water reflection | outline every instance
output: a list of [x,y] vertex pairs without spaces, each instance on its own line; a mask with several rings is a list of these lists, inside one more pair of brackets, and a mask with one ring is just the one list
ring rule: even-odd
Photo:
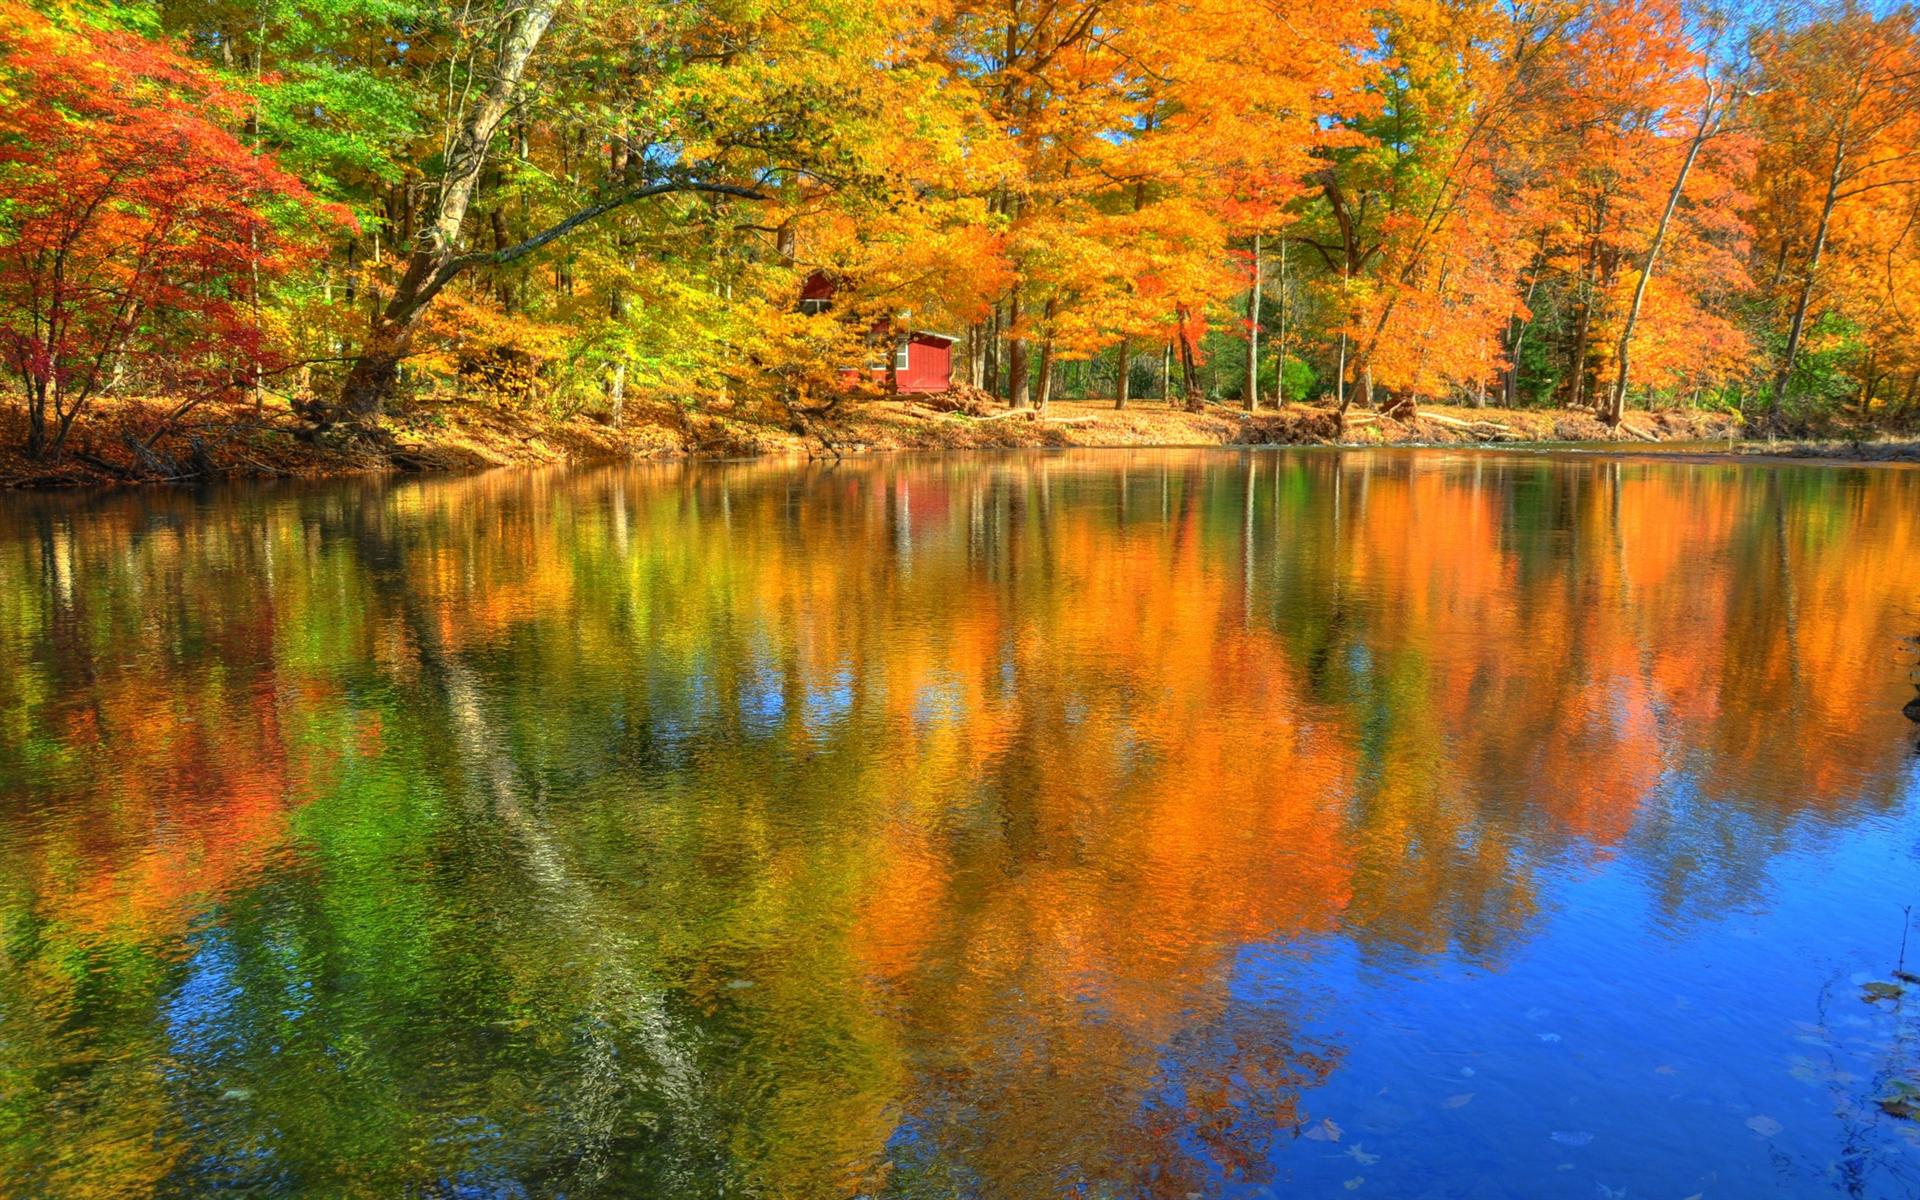
[[[1766,1039],[1826,1041],[1829,1058],[1879,1053],[1898,1029],[1849,995],[1844,1022],[1818,1014],[1820,990],[1891,943],[1881,908],[1911,893],[1914,778],[1899,639],[1920,628],[1920,474],[1440,453],[1131,453],[629,469],[127,497],[11,497],[0,511],[0,1189],[24,1195],[1186,1195],[1370,1189],[1385,1195],[1594,1195],[1597,1185],[1905,1195],[1909,1131],[1871,1113],[1871,1078],[1838,1084],[1849,1114],[1790,1122],[1769,1112],[1836,1085],[1795,1077]],[[1619,1139],[1658,1102],[1669,1151],[1644,1129],[1629,1163]],[[1528,1124],[1572,1095],[1579,1127]],[[1669,1074],[1631,1060],[1671,1041]]]

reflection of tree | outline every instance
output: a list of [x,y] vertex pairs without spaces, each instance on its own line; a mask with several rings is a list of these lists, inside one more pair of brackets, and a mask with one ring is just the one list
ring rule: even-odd
[[[1311,990],[1259,1005],[1230,992],[1241,955],[1342,935],[1373,956],[1452,953],[1495,962],[1528,930],[1548,864],[1632,855],[1677,920],[1747,899],[1796,823],[1885,803],[1900,747],[1862,702],[1860,667],[1908,596],[1920,509],[1913,476],[1394,455],[1086,456],[610,471],[115,502],[33,501],[0,555],[0,1025],[0,1173],[75,1195],[215,1170],[369,1195],[515,1179],[543,1189],[705,1190],[713,1179],[774,1194],[1042,1194],[1070,1185],[1174,1196],[1254,1172],[1340,1055],[1308,1035]],[[14,1133],[31,1125],[56,1144],[123,1148],[57,1163]]]

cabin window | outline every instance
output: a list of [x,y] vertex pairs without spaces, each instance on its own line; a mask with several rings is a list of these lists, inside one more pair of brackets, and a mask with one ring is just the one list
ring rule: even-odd
[[803,298],[800,302],[800,311],[807,315],[815,315],[826,312],[830,305],[830,298]]
[[897,343],[895,347],[895,371],[903,371],[909,368],[909,340],[903,337]]

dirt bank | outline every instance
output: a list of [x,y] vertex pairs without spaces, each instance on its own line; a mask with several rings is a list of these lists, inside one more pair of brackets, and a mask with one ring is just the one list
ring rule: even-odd
[[667,405],[636,406],[620,428],[587,417],[559,418],[489,402],[422,400],[388,423],[390,444],[377,448],[345,439],[314,438],[285,407],[205,405],[184,428],[153,438],[169,408],[160,402],[122,401],[87,416],[59,465],[29,463],[16,451],[24,436],[24,414],[16,405],[0,404],[0,486],[89,486],[252,477],[319,476],[382,470],[471,470],[497,466],[651,458],[792,455],[827,456],[875,452],[1034,447],[1209,446],[1343,444],[1360,446],[1617,442],[1623,450],[1657,444],[1716,443],[1715,451],[1865,461],[1920,459],[1920,443],[1876,442],[1740,442],[1741,426],[1730,414],[1692,411],[1632,412],[1620,430],[1609,430],[1589,413],[1431,407],[1405,422],[1370,413],[1354,414],[1339,438],[1331,411],[1302,405],[1252,414],[1221,404],[1193,414],[1150,400],[1116,412],[1109,401],[1058,401],[1043,415],[989,408],[980,415],[940,412],[917,400],[875,401],[852,408],[828,422],[809,422],[807,432],[722,411],[690,414]]

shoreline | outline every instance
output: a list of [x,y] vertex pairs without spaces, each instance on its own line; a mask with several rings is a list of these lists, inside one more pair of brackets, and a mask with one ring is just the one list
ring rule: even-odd
[[320,478],[379,473],[462,473],[511,466],[776,457],[827,459],[889,454],[1037,448],[1235,448],[1320,446],[1343,449],[1488,447],[1509,450],[1833,466],[1920,463],[1920,440],[1748,440],[1735,414],[1686,410],[1629,413],[1620,430],[1609,430],[1589,412],[1428,407],[1406,422],[1375,413],[1350,413],[1345,435],[1337,437],[1331,411],[1301,404],[1251,413],[1220,403],[1194,414],[1149,399],[1117,411],[1110,400],[1055,401],[1044,414],[998,408],[979,414],[941,411],[915,398],[866,402],[803,432],[726,411],[691,413],[668,404],[635,405],[621,427],[585,416],[557,418],[531,410],[448,399],[420,401],[385,424],[393,444],[385,450],[312,436],[284,406],[259,410],[251,404],[203,405],[194,422],[155,442],[153,456],[134,449],[160,425],[167,407],[158,401],[123,400],[90,416],[59,465],[29,463],[19,454],[25,416],[11,405],[0,409],[0,489],[98,489],[252,479]]

